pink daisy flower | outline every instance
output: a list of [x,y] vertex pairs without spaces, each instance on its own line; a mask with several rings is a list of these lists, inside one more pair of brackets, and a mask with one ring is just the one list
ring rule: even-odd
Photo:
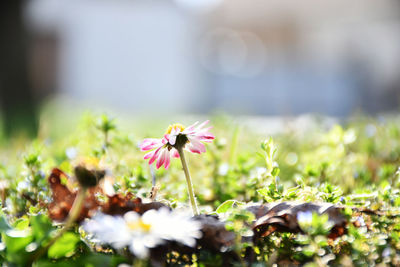
[[183,148],[193,153],[204,153],[206,150],[205,145],[201,142],[211,142],[216,137],[208,132],[212,127],[202,128],[210,122],[208,120],[198,125],[198,122],[197,122],[185,128],[182,124],[176,124],[170,125],[167,130],[162,139],[156,139],[152,138],[144,139],[139,148],[143,151],[153,150],[144,155],[144,159],[149,159],[149,165],[156,161],[156,167],[159,168],[164,165],[166,170],[170,165],[170,157],[179,158],[179,153],[176,146],[183,146]]

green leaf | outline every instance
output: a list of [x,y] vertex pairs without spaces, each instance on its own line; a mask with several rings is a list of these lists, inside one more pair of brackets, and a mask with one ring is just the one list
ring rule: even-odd
[[29,228],[29,219],[27,217],[23,217],[18,219],[13,223],[13,227],[17,230],[23,230],[27,228],[28,226]]
[[116,125],[114,121],[114,119],[110,118],[106,115],[104,114],[98,119],[97,123],[97,127],[103,131],[106,132],[117,129],[116,128]]
[[7,253],[12,252],[16,252],[21,250],[25,251],[25,247],[33,241],[33,237],[30,230],[28,229],[22,230],[18,230],[10,229],[5,232],[2,236],[3,241],[6,245]]
[[267,188],[264,188],[256,190],[257,192],[258,193],[265,197],[269,196],[269,190]]
[[68,259],[67,261],[62,260],[58,260],[42,259],[34,263],[33,267],[67,267],[73,266],[96,267],[103,267],[118,266],[122,263],[129,263],[129,260],[121,256],[117,255],[107,255],[96,253],[88,253],[90,254],[79,255],[81,256],[72,259]]
[[49,248],[48,253],[48,257],[58,259],[56,258],[68,257],[73,255],[75,251],[77,245],[80,240],[79,236],[76,234],[71,232],[67,232],[60,238]]
[[228,210],[232,208],[236,201],[237,200],[228,200],[224,202],[216,209],[216,211],[218,214],[227,212]]
[[77,266],[76,262],[74,261],[70,261],[54,262],[54,260],[46,259],[42,259],[37,261],[33,264],[33,267],[62,267]]
[[279,175],[280,171],[280,169],[276,167],[274,167],[271,173],[272,176],[275,177]]
[[5,217],[1,216],[0,219],[0,232],[3,232],[10,229],[11,228],[7,221]]
[[43,214],[39,214],[31,217],[30,220],[33,233],[36,242],[40,244],[44,239],[49,237],[50,233],[53,229],[52,224],[49,218]]

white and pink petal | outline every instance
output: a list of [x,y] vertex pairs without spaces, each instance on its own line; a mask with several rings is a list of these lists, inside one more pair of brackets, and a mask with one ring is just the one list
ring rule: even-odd
[[149,162],[149,164],[151,164],[156,160],[160,153],[160,150],[164,147],[159,147],[158,149],[154,151],[154,153],[150,159]]
[[165,169],[168,169],[170,165],[170,152],[172,152],[167,150],[167,155],[165,159],[164,164]]
[[162,140],[160,139],[156,139],[150,138],[143,140],[143,141],[139,146],[142,151],[145,151],[153,149],[157,147],[162,144]]
[[157,169],[161,167],[164,163],[168,153],[168,149],[166,148],[164,148],[160,153],[160,154],[157,159],[156,166]]
[[175,158],[179,158],[180,156],[178,150],[174,148],[172,148],[170,152],[171,152],[172,156]]

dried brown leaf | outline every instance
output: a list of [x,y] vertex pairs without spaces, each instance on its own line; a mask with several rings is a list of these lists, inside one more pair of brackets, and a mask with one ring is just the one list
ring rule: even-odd
[[217,217],[208,215],[199,215],[194,217],[194,219],[202,224],[202,230],[201,230],[203,234],[202,238],[198,240],[198,244],[203,247],[217,252],[221,252],[225,250],[229,247],[234,244],[235,238],[235,234],[232,232],[225,229],[225,223],[219,221]]
[[167,207],[167,206],[159,202],[142,203],[141,198],[137,198],[131,193],[126,194],[128,195],[123,196],[122,194],[118,194],[111,196],[109,196],[107,202],[101,206],[101,212],[111,215],[121,215],[127,212],[132,211],[139,212],[137,213],[142,214],[149,210],[154,209],[158,210],[162,207]]
[[[125,196],[118,194],[111,196],[104,195],[100,186],[89,188],[83,207],[77,220],[78,222],[91,217],[99,210],[107,214],[114,215],[122,215],[129,211],[135,211],[141,214],[151,209],[158,209],[162,207],[167,207],[163,204],[158,202],[142,203],[142,200],[130,193]],[[66,185],[62,184],[61,179],[63,176],[68,180],[68,176],[58,168],[54,168],[51,173],[48,179],[52,193],[52,201],[48,205],[49,217],[53,220],[58,221],[62,221],[66,219],[72,206],[77,194],[76,192],[70,190]],[[103,194],[107,201],[99,201],[96,195],[99,194]]]
[[255,238],[265,237],[276,231],[281,232],[288,232],[297,233],[302,231],[298,223],[297,217],[299,212],[315,212],[319,214],[328,214],[330,220],[334,225],[328,237],[333,238],[343,235],[346,231],[345,227],[347,223],[346,217],[341,212],[341,208],[329,203],[314,203],[292,202],[281,202],[279,203],[256,204],[247,207],[247,210],[255,214],[256,219],[252,226],[255,233]]

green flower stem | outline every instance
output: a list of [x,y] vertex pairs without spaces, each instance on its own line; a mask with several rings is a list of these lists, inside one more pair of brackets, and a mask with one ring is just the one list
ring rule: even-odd
[[193,215],[199,215],[198,207],[197,206],[194,192],[192,182],[188,168],[183,150],[183,147],[178,147],[177,149],[180,156],[181,161],[182,165],[185,175],[188,188],[189,196],[190,201],[193,213]]
[[70,211],[66,222],[63,230],[65,231],[69,229],[67,228],[70,228],[79,216],[80,213],[85,199],[86,197],[87,189],[86,187],[82,187],[77,196]]
[[37,251],[38,252],[33,255],[32,262],[33,262],[40,258],[43,254],[47,252],[50,247],[71,227],[79,216],[80,213],[86,197],[87,189],[86,187],[82,187],[75,199],[70,211],[68,215],[68,217],[63,228],[59,231],[57,233],[49,242],[46,246]]

